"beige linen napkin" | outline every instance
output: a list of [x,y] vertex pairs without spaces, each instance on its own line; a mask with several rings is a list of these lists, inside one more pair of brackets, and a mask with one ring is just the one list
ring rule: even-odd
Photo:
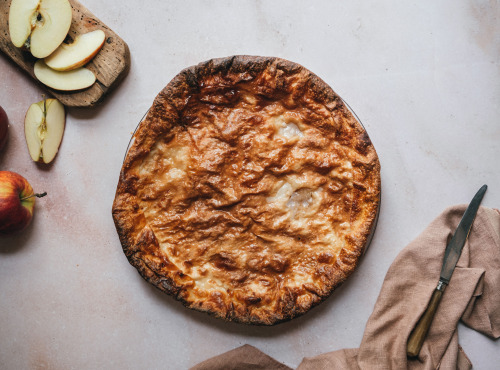
[[[473,329],[493,338],[500,338],[500,211],[483,207],[479,210],[471,232],[450,282],[445,292],[418,359],[408,360],[406,356],[406,344],[408,336],[425,309],[438,281],[446,244],[451,238],[467,206],[461,205],[448,208],[427,227],[425,231],[399,254],[389,269],[373,311],[367,323],[360,348],[339,350],[314,357],[304,358],[298,370],[350,369],[471,369],[472,365],[458,344],[457,324],[459,320]],[[220,369],[288,369],[252,346],[246,345],[203,362],[191,369],[197,370]]]

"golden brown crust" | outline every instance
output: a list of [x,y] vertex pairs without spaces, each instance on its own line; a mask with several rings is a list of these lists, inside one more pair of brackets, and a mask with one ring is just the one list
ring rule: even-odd
[[353,272],[368,243],[375,226],[380,200],[380,167],[376,153],[366,132],[329,86],[302,66],[279,58],[236,56],[211,60],[183,70],[160,93],[135,135],[122,169],[113,207],[113,217],[126,256],[145,279],[191,308],[209,313],[221,318],[251,324],[270,325],[299,316],[323,300]]

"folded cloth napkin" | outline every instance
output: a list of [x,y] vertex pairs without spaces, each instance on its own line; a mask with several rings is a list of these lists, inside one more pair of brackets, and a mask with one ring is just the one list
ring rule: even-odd
[[[345,349],[303,359],[297,370],[348,369],[471,369],[472,365],[458,343],[457,325],[459,320],[473,329],[493,338],[500,338],[500,211],[484,207],[480,207],[470,234],[449,284],[445,291],[418,358],[409,361],[406,355],[406,342],[413,328],[425,310],[439,278],[446,244],[451,238],[467,206],[461,205],[448,208],[427,227],[425,231],[399,254],[389,269],[373,311],[367,323],[362,341],[359,349]],[[288,368],[252,346],[246,345],[205,361],[192,368],[196,370],[223,369],[284,369]]]

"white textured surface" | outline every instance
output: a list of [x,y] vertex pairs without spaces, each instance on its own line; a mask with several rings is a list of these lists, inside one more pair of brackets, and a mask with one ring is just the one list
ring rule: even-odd
[[[40,100],[43,91],[4,56],[0,57],[0,102],[11,119],[10,142],[0,157],[0,169],[22,173],[37,190],[45,190],[50,195],[37,202],[35,220],[26,232],[0,240],[0,369],[182,369],[247,342],[295,368],[303,357],[343,348],[358,347],[387,269],[399,251],[448,205],[468,202],[483,183],[490,185],[483,205],[500,208],[500,6],[498,1],[313,1],[176,1],[84,0],[84,4],[127,42],[133,59],[129,75],[102,105],[92,110],[70,109],[63,143],[54,164],[47,168],[32,163],[24,141],[23,117],[30,104]],[[122,159],[132,131],[161,89],[183,68],[207,59],[236,54],[279,56],[302,64],[325,80],[350,104],[364,124],[378,152],[382,164],[383,198],[379,224],[372,244],[357,272],[327,301],[303,317],[275,327],[249,327],[223,322],[186,309],[142,280],[124,257],[111,217],[111,208]],[[497,369],[500,343],[460,326],[460,341],[477,369]]]

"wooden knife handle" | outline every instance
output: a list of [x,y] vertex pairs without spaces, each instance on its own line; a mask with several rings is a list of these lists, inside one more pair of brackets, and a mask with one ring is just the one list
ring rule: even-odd
[[412,332],[408,340],[407,345],[407,357],[417,357],[419,353],[426,336],[435,314],[442,296],[444,289],[440,286],[435,289],[431,298],[428,306],[426,310],[421,317]]

